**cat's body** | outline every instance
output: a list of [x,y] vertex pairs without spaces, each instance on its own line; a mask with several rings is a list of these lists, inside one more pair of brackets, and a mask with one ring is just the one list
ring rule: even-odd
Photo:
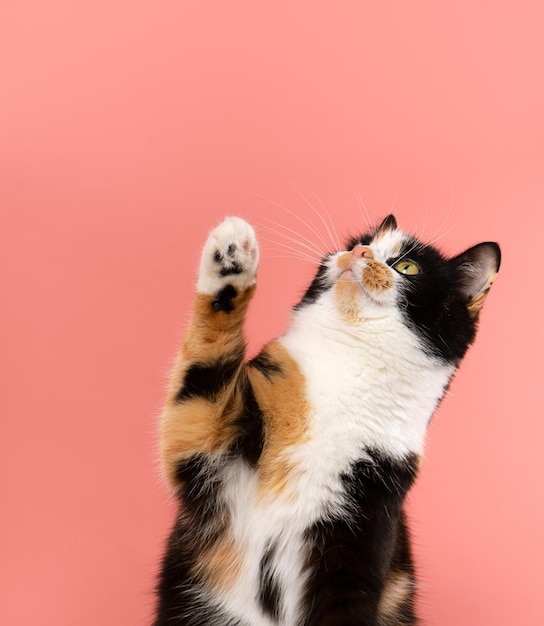
[[497,244],[480,244],[451,261],[399,231],[391,215],[374,232],[350,241],[345,250],[326,255],[311,286],[293,313],[292,325],[284,336],[268,343],[257,357],[246,363],[242,322],[254,291],[259,254],[253,230],[245,221],[230,217],[212,232],[203,251],[193,315],[173,373],[162,421],[161,451],[166,476],[180,498],[180,511],[168,544],[160,580],[156,626],[395,626],[416,624],[413,606],[415,583],[407,531],[402,506],[406,494],[416,476],[428,423],[474,335],[479,310],[499,267],[500,255]]

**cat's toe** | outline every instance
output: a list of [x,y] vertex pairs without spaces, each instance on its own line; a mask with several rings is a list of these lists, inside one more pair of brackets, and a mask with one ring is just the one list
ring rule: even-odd
[[228,284],[238,289],[245,290],[255,284],[259,257],[259,250],[255,233],[251,225],[241,218],[235,217],[228,217],[211,232],[204,247],[201,260],[199,279],[197,287],[199,292],[214,295]]

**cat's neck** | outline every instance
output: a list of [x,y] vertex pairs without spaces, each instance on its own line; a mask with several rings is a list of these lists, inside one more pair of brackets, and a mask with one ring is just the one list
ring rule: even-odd
[[325,436],[335,437],[361,433],[360,443],[392,452],[396,457],[409,453],[422,454],[427,424],[441,399],[454,370],[452,365],[441,363],[426,354],[414,335],[403,322],[400,313],[390,313],[386,316],[375,315],[357,326],[351,325],[330,309],[330,303],[323,297],[319,302],[296,311],[290,328],[280,341],[298,363],[306,379],[308,396],[314,410],[314,422],[319,432],[331,432]]
[[416,339],[403,323],[400,313],[389,310],[387,314],[381,314],[379,307],[372,308],[355,323],[346,320],[336,308],[332,294],[325,294],[315,303],[294,311],[291,326],[282,338],[283,343],[300,354],[307,353],[309,357],[324,350],[333,358],[343,359],[349,354],[350,358],[366,360],[373,354],[383,359],[389,353],[408,362],[414,359],[414,354],[421,351]]

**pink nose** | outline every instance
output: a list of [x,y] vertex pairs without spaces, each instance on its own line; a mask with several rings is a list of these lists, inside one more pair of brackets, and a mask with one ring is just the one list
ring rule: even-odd
[[354,259],[358,259],[362,258],[373,259],[374,255],[373,250],[369,246],[361,245],[357,245],[352,249],[352,254]]

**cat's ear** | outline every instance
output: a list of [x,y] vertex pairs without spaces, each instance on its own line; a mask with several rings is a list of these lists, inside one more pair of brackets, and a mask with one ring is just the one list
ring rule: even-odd
[[398,227],[396,219],[391,213],[383,220],[381,224],[378,228],[376,232],[379,233],[391,230],[397,230]]
[[485,242],[471,248],[451,260],[455,267],[458,277],[458,288],[466,302],[467,309],[472,317],[477,317],[484,303],[487,294],[499,270],[501,259],[501,253],[498,244],[491,242]]

